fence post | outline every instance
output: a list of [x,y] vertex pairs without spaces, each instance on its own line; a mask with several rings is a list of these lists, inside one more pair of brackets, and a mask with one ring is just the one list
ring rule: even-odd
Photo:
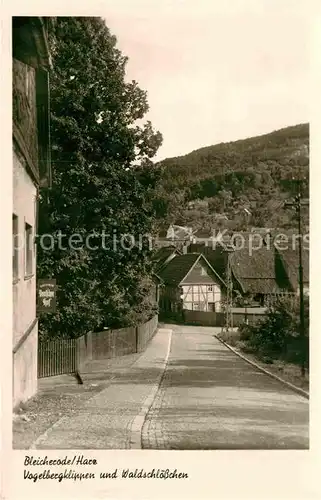
[[76,372],[79,371],[80,365],[80,345],[79,338],[76,338],[75,341],[75,370]]

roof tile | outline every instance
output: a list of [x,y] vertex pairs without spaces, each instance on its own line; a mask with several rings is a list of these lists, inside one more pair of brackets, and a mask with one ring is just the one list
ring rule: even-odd
[[177,256],[172,259],[164,268],[159,271],[159,275],[166,284],[174,286],[178,286],[181,281],[187,274],[198,258],[199,258],[200,254],[196,254],[186,254]]

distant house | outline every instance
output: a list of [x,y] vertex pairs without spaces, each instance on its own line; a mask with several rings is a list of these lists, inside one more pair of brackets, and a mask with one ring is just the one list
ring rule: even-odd
[[174,247],[182,251],[190,242],[192,237],[193,232],[192,228],[182,226],[174,225],[170,225],[167,230],[161,230],[158,234],[154,241],[154,247],[160,249],[160,248],[176,246]]
[[175,225],[171,224],[168,229],[166,237],[171,240],[173,241],[177,240],[178,241],[188,241],[190,240],[193,233],[193,232],[192,228],[183,226]]
[[164,235],[158,235],[155,239],[153,243],[154,243],[154,248],[161,249],[159,248],[169,247],[173,246],[173,240],[167,238],[165,233],[165,237]]
[[267,304],[272,296],[292,291],[281,261],[276,253],[274,248],[268,248],[264,246],[256,250],[250,255],[248,248],[243,248],[232,253],[230,258],[232,273],[234,281],[234,286],[244,295],[250,295],[262,306]]
[[[281,252],[276,249],[272,244],[269,246],[263,245],[260,249],[254,250],[250,253],[248,243],[242,247],[236,246],[234,251],[230,255],[231,273],[233,288],[234,291],[242,296],[251,296],[253,301],[263,306],[267,305],[273,297],[284,293],[289,294],[297,293],[299,285],[298,282],[298,257],[297,250],[293,251],[289,250]],[[189,250],[192,252],[202,252],[211,266],[225,282],[227,278],[228,253],[223,245],[218,244],[215,248],[207,247],[203,244],[195,244],[190,246]],[[303,253],[303,267],[304,289],[308,293],[309,282],[308,261],[308,253],[305,249]]]
[[[292,235],[296,236],[294,232],[284,232],[289,239],[289,244],[284,246],[287,250],[282,250],[276,244],[275,234],[264,234],[260,232],[242,232],[224,236],[221,241],[217,241],[212,244],[205,241],[192,242],[186,250],[193,260],[195,254],[201,254],[214,272],[220,278],[220,282],[226,282],[227,277],[228,259],[227,244],[233,244],[234,248],[230,255],[231,275],[234,293],[243,296],[250,296],[252,301],[263,306],[267,305],[279,295],[286,294],[294,295],[299,293],[299,274],[298,243],[294,246],[292,242]],[[309,251],[303,247],[302,255],[303,267],[303,277],[304,293],[309,294]],[[172,271],[170,267],[166,266],[166,272]],[[250,243],[251,237],[253,246],[250,251]],[[185,298],[184,303],[190,301]]]
[[211,229],[200,229],[198,230],[193,232],[191,239],[192,243],[200,243],[204,242],[207,246],[212,240],[214,235],[214,231]]
[[222,299],[225,294],[225,283],[212,267],[204,255],[195,253],[176,256],[172,259],[160,270],[159,275],[164,284],[160,298],[160,308],[164,311],[177,311],[184,309],[202,311],[211,311],[220,312],[222,307]]

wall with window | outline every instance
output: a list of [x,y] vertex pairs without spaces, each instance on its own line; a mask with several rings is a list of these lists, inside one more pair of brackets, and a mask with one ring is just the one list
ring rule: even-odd
[[37,385],[37,335],[36,312],[36,254],[34,242],[36,219],[36,202],[37,190],[24,165],[23,157],[14,148],[13,153],[13,212],[12,219],[13,251],[12,255],[13,263],[13,349],[14,353],[13,384],[13,401],[15,406],[19,401],[27,399],[35,393]]
[[50,167],[49,100],[49,85],[48,70],[50,66],[50,55],[48,50],[46,29],[47,23],[45,19],[38,17],[12,17],[12,46],[13,50],[12,71],[13,125],[13,200],[12,223],[13,245],[12,263],[13,267],[13,402],[14,406],[32,396],[37,391],[37,343],[38,339],[36,307],[36,250],[35,245],[37,198],[38,188],[50,187],[51,178]]
[[197,284],[189,285],[182,285],[183,293],[183,308],[188,310],[192,310],[217,312],[221,312],[221,289],[219,285],[213,282],[213,285],[195,285]]
[[13,272],[14,327],[13,343],[15,344],[24,333],[36,316],[36,291],[35,274],[36,270],[35,259],[36,255],[34,242],[36,219],[36,205],[37,189],[24,167],[22,158],[14,150],[13,155],[13,182],[14,186],[13,193],[13,236],[15,232],[16,234],[13,239]]

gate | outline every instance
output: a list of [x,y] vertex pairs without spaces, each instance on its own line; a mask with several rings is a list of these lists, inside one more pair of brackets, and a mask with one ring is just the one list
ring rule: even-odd
[[53,376],[63,374],[75,373],[77,366],[77,350],[76,339],[59,339],[59,340],[40,342],[38,348],[38,378]]

